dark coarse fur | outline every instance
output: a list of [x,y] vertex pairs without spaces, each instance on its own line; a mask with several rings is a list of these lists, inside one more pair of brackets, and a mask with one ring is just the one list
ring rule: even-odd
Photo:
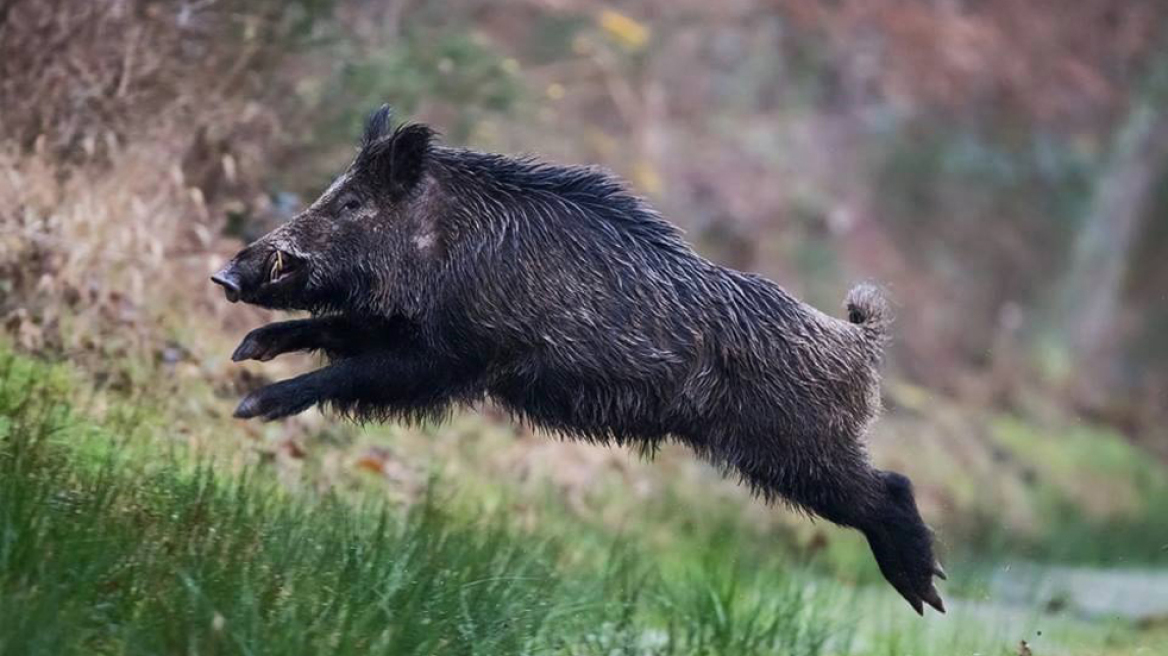
[[590,442],[629,445],[651,453],[665,440],[679,441],[747,483],[756,493],[863,531],[886,578],[919,612],[924,602],[943,609],[931,578],[942,574],[933,556],[931,531],[921,522],[908,478],[871,467],[862,439],[879,410],[879,366],[891,319],[888,305],[876,287],[861,285],[846,300],[848,321],[835,319],[801,302],[767,279],[718,266],[697,255],[674,228],[613,176],[597,168],[563,166],[436,145],[431,129],[417,124],[392,127],[385,107],[371,117],[361,149],[350,169],[303,214],[249,246],[214,278],[231,298],[274,308],[310,310],[314,318],[271,324],[249,333],[233,358],[265,360],[287,351],[320,350],[330,358],[327,367],[256,391],[241,402],[237,416],[276,419],[321,403],[358,418],[417,420],[443,417],[453,405],[492,400],[523,421]]

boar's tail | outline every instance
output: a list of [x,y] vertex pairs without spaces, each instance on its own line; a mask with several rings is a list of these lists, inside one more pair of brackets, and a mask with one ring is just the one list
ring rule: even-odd
[[878,350],[882,350],[890,336],[889,331],[893,318],[892,308],[884,293],[877,285],[863,283],[849,290],[845,303],[849,322],[861,326],[866,336]]

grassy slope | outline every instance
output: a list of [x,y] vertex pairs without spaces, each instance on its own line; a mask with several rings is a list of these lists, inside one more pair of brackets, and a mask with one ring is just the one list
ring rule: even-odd
[[817,620],[801,586],[783,585],[768,599],[737,595],[740,580],[731,573],[674,591],[628,556],[613,553],[601,569],[566,568],[563,542],[509,528],[499,519],[456,518],[430,498],[401,514],[381,504],[355,505],[335,497],[288,496],[255,471],[226,475],[213,462],[192,462],[180,453],[154,453],[124,426],[108,427],[70,414],[61,375],[27,361],[8,359],[0,403],[0,536],[0,652],[18,654],[109,653],[545,653],[588,654],[645,648],[657,653],[821,653],[830,623]]
[[[1052,653],[1124,653],[1151,640],[1124,627],[1093,624],[1017,610],[996,610],[956,599],[949,617],[918,619],[883,586],[854,587],[838,567],[834,578],[766,552],[769,541],[735,519],[689,517],[684,507],[660,501],[627,512],[616,532],[607,521],[574,521],[555,498],[524,508],[537,519],[525,528],[513,512],[523,489],[483,499],[473,479],[449,487],[440,480],[406,510],[364,490],[344,495],[287,490],[267,469],[240,464],[229,452],[198,456],[165,434],[166,417],[154,417],[113,396],[91,394],[67,371],[18,357],[2,356],[0,371],[0,654],[126,653],[665,654],[1008,654],[1022,637]],[[717,516],[717,504],[699,509]]]

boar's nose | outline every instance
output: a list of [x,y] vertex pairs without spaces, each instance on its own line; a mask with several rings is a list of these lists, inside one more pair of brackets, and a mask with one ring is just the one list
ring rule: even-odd
[[215,283],[223,287],[225,295],[228,301],[234,303],[239,300],[241,289],[238,274],[234,271],[233,266],[229,265],[222,270],[212,276],[211,280]]

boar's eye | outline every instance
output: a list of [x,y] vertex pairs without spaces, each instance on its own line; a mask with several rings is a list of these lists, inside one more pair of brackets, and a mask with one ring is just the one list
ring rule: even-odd
[[342,199],[341,206],[342,213],[350,213],[355,211],[361,207],[361,203],[360,199],[352,195],[348,195]]

